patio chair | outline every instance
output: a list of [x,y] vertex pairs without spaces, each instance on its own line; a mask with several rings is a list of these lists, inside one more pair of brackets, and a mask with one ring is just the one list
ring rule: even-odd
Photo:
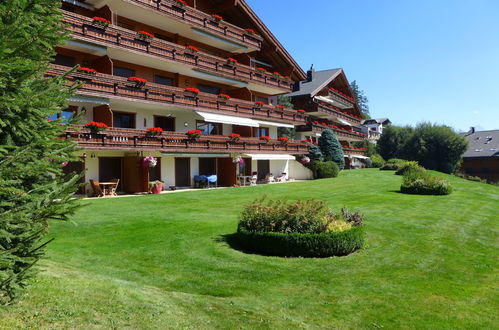
[[104,193],[101,188],[99,184],[99,181],[95,180],[90,180],[91,188],[92,186],[93,193],[92,197],[103,197],[104,195]]
[[213,187],[213,183],[216,188],[217,186],[217,175],[210,175],[212,176],[207,176],[207,180],[208,184],[207,187],[210,188],[210,184],[212,184],[211,186]]
[[203,175],[195,175],[194,178],[194,186],[198,188],[203,188],[207,186],[208,185],[208,181],[207,176]]
[[271,183],[275,182],[275,181],[274,177],[272,173],[270,173],[266,175],[264,181],[266,183]]
[[282,174],[277,177],[276,178],[276,182],[286,182],[286,173],[283,172]]
[[256,174],[252,176],[250,182],[250,186],[255,186],[257,185],[257,181],[258,177]]
[[107,193],[112,196],[117,196],[117,192],[116,194],[117,189],[120,179],[113,179],[109,182],[114,182],[115,184],[109,188],[108,192]]

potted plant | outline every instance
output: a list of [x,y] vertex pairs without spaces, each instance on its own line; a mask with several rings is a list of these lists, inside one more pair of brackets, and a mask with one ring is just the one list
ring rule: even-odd
[[149,182],[149,189],[152,194],[160,194],[163,189],[164,184],[165,183],[159,180],[155,180],[157,181],[153,181]]
[[149,41],[153,39],[155,35],[145,31],[137,31],[137,34],[140,39],[145,41]]
[[241,139],[239,138],[241,137],[240,134],[234,133],[232,133],[228,136],[229,138],[232,142],[236,142]]
[[260,139],[262,141],[266,142],[266,143],[270,141],[272,139],[268,136],[261,136]]
[[226,101],[230,99],[231,97],[229,95],[225,94],[218,94],[218,98],[224,101]]
[[97,133],[103,131],[109,127],[104,123],[100,122],[90,121],[84,126],[89,129],[93,132]]
[[144,157],[142,161],[142,165],[145,167],[155,167],[157,164],[157,159],[155,157],[151,156],[146,156],[148,157]]
[[227,64],[231,66],[233,66],[237,64],[239,62],[236,59],[232,58],[228,58],[227,60]]
[[110,21],[102,17],[101,17],[96,16],[91,19],[93,20],[92,24],[97,27],[100,28],[104,29],[108,27],[111,23]]
[[197,96],[200,92],[200,90],[196,88],[186,88],[184,92],[186,93],[186,96],[197,97]]
[[127,80],[128,82],[132,82],[136,88],[141,88],[145,86],[147,82],[147,80],[142,78],[134,77],[136,76],[130,76],[132,77],[128,77]]
[[83,73],[91,75],[96,75],[98,73],[95,69],[86,67],[78,67],[77,70],[78,73]]
[[192,129],[194,130],[190,130],[185,134],[187,135],[189,139],[195,139],[200,137],[201,135],[201,130],[197,129]]
[[147,135],[150,136],[157,136],[162,134],[163,130],[162,128],[158,127],[152,127],[147,129]]

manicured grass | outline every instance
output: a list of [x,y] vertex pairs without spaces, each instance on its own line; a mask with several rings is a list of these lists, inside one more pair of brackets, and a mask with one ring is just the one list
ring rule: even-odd
[[[11,328],[124,328],[295,328],[299,327],[342,328],[421,328],[445,329],[468,328],[484,329],[498,328],[497,311],[499,307],[497,265],[499,188],[444,175],[455,187],[450,196],[420,196],[397,193],[402,179],[391,171],[369,170],[342,171],[339,178],[234,189],[188,192],[167,195],[93,200],[74,217],[74,223],[56,223],[50,233],[57,238],[49,247],[47,258],[41,264],[43,271],[16,305],[0,308],[0,327]],[[263,194],[278,198],[294,199],[314,197],[326,200],[335,211],[344,206],[364,213],[368,247],[347,257],[319,259],[290,259],[249,254],[233,249],[224,241],[224,235],[234,232],[242,205]]]

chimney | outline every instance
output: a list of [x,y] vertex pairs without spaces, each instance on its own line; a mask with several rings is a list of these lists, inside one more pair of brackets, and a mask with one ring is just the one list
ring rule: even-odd
[[310,82],[312,81],[315,75],[315,71],[313,67],[313,63],[310,68],[308,72],[307,70],[307,81]]
[[470,134],[471,134],[475,133],[475,127],[470,127]]

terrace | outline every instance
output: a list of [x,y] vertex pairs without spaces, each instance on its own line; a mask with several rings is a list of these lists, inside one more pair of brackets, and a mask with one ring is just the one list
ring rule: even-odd
[[306,125],[297,126],[296,130],[299,132],[309,132],[321,134],[323,130],[328,129],[332,130],[339,140],[354,141],[361,141],[365,139],[365,135],[362,133],[354,131],[341,127],[335,126],[330,124],[314,121],[315,122],[310,122]]

